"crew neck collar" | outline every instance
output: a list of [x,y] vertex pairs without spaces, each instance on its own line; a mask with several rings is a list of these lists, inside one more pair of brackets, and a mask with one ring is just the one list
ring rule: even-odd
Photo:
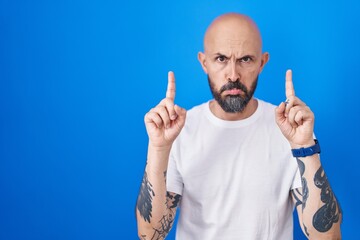
[[232,121],[220,119],[213,114],[210,109],[210,102],[212,101],[208,101],[206,104],[206,115],[209,120],[215,125],[226,128],[235,128],[244,127],[249,125],[258,119],[261,114],[263,110],[263,103],[261,100],[257,99],[256,100],[258,103],[257,107],[254,113],[250,116],[244,119]]

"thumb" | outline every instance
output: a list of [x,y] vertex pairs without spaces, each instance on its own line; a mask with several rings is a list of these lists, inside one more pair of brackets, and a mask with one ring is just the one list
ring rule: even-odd
[[181,106],[176,105],[175,104],[174,109],[178,117],[179,123],[180,121],[182,126],[183,125],[185,121],[186,116],[186,112],[187,112],[185,109],[180,107]]

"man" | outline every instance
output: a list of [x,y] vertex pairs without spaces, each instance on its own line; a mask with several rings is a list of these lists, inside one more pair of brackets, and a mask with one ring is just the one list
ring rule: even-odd
[[319,157],[319,143],[313,138],[314,114],[295,94],[290,70],[286,71],[285,89],[286,101],[276,107],[253,97],[259,75],[269,59],[269,53],[262,53],[262,40],[257,26],[249,17],[234,13],[229,13],[216,18],[207,29],[204,39],[204,53],[199,53],[198,58],[207,76],[214,99],[187,111],[174,104],[175,94],[175,77],[171,71],[168,75],[168,86],[165,98],[145,115],[145,122],[149,139],[147,163],[136,207],[139,239],[164,239],[172,227],[177,207],[181,209],[176,235],[179,240],[202,239],[263,239],[288,240],[293,238],[292,212],[296,206],[302,230],[309,239],[340,239],[341,210],[321,165]]

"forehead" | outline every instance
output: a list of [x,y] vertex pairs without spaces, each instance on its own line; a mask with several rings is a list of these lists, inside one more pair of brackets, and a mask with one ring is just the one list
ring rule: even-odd
[[261,37],[259,32],[255,24],[247,19],[237,18],[228,18],[228,19],[216,21],[210,25],[205,35],[204,44],[205,52],[209,53],[214,52],[222,52],[220,53],[230,52],[239,54],[248,53],[261,53]]
[[209,43],[206,48],[206,53],[211,54],[215,54],[219,53],[224,54],[228,56],[233,55],[237,56],[250,55],[255,55],[262,51],[260,49],[255,42],[249,39],[244,38],[240,39],[228,38],[216,38],[209,42]]

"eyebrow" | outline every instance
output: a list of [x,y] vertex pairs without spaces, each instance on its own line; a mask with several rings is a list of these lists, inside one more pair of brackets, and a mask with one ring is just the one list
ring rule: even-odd
[[213,55],[215,56],[223,56],[229,58],[229,57],[224,54],[223,54],[219,52],[218,52]]
[[[256,55],[246,54],[242,56],[241,57],[236,59],[237,60],[247,57],[249,57],[253,59],[257,58],[254,56]],[[218,52],[213,55],[215,56],[223,56],[227,58],[231,58],[225,54]]]

